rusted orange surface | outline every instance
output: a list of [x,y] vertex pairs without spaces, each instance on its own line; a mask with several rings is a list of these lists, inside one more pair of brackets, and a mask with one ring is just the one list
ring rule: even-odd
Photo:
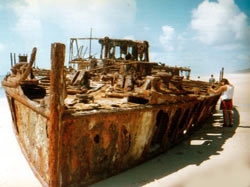
[[[149,62],[148,43],[129,40],[103,38],[97,39],[102,46],[100,59],[91,58],[87,59],[77,58],[71,59],[70,63],[78,65],[78,70],[64,67],[65,45],[58,43],[52,44],[51,58],[52,62],[51,70],[44,70],[33,68],[28,63],[22,62],[12,67],[12,73],[6,76],[2,82],[8,98],[16,136],[24,154],[36,175],[44,186],[83,186],[91,184],[134,166],[161,153],[190,135],[197,125],[201,125],[204,120],[210,116],[215,107],[220,95],[208,95],[207,90],[210,85],[206,82],[189,80],[190,69],[181,67],[171,67]],[[120,48],[120,58],[115,57],[116,47]],[[36,59],[34,49],[30,64]],[[128,54],[128,49],[132,49],[132,54]],[[72,48],[69,52],[73,54]]]

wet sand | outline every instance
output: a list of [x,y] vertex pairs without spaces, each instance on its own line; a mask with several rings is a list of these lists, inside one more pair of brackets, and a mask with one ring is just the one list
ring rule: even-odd
[[[91,186],[95,187],[108,187],[112,186],[127,187],[129,186],[166,187],[208,187],[212,186],[217,187],[225,186],[230,187],[240,186],[238,187],[250,187],[250,92],[250,73],[246,74],[236,74],[224,75],[235,85],[234,108],[234,128],[222,128],[223,119],[221,111],[217,110],[209,120],[196,132],[191,137],[167,152],[143,164],[100,182]],[[0,130],[0,145],[1,149],[0,160],[0,187],[37,187],[41,185],[32,172],[23,156],[15,138],[11,123],[11,118],[6,99],[0,99],[0,111],[1,115]]]

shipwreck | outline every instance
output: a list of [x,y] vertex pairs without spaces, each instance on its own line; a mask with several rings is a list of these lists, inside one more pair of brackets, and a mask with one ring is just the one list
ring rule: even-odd
[[[196,80],[190,80],[191,68],[181,67],[173,67],[158,63],[149,61],[149,43],[145,41],[137,41],[121,39],[106,38],[74,38],[70,39],[69,62],[69,67],[64,66],[65,56],[65,45],[60,43],[52,43],[51,48],[51,69],[47,70],[34,67],[37,49],[33,49],[29,62],[27,56],[20,56],[18,63],[12,63],[11,72],[2,81],[2,86],[5,90],[11,112],[15,134],[22,151],[34,173],[43,186],[86,186],[123,171],[158,155],[189,136],[196,127],[202,125],[202,122],[212,114],[220,95],[210,95],[206,93],[210,83]],[[90,52],[88,58],[83,58],[86,53],[83,47],[78,45],[81,40],[93,42],[94,40],[101,46],[98,58]]]

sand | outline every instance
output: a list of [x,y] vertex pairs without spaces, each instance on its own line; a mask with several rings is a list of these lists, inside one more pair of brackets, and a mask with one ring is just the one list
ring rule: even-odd
[[[222,115],[221,111],[217,110],[201,129],[194,133],[191,137],[167,152],[143,164],[100,182],[91,186],[96,187],[107,187],[114,186],[125,187],[130,186],[163,187],[167,186],[174,187],[211,187],[225,187],[249,187],[250,185],[250,85],[250,73],[246,74],[236,74],[224,75],[235,85],[234,108],[234,128],[222,128]],[[39,187],[41,185],[32,172],[23,156],[15,138],[11,122],[11,118],[6,99],[0,99],[0,111],[1,115],[0,130],[0,145],[1,149],[0,160],[0,187]]]
[[12,126],[11,115],[9,110],[7,100],[4,98],[0,98],[0,112],[1,116],[0,127],[0,146],[1,150],[0,159],[0,187],[41,187],[41,185],[37,179],[36,179],[24,157],[22,154],[13,131]]

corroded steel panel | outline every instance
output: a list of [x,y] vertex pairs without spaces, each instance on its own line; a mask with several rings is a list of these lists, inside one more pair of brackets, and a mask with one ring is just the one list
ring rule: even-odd
[[142,154],[146,146],[150,140],[153,132],[155,118],[157,110],[141,110],[137,111],[133,110],[133,111],[93,115],[89,115],[73,119],[67,119],[64,121],[63,146],[62,158],[64,168],[62,169],[64,184],[73,184],[86,181],[85,182],[89,183],[114,174],[133,165],[142,158]]
[[18,133],[17,135],[19,142],[25,151],[26,153],[27,158],[26,158],[34,167],[43,179],[44,179],[47,183],[49,179],[48,172],[48,142],[47,131],[48,119],[39,114],[38,114],[29,108],[22,104],[17,101],[14,101],[15,112],[16,120],[16,126],[18,129]]
[[[102,113],[75,117],[71,116],[65,116],[64,121],[62,157],[62,183],[66,185],[80,184],[84,185],[89,184],[120,172],[123,170],[131,167],[150,157],[152,145],[153,145],[152,139],[160,125],[166,125],[165,131],[159,136],[161,140],[159,145],[163,148],[171,144],[176,143],[179,139],[183,137],[185,130],[191,130],[191,125],[198,116],[204,118],[207,116],[204,112],[193,112],[201,101],[185,103],[177,105],[156,107],[150,109],[149,108],[111,113]],[[168,115],[168,121],[162,121],[157,118],[160,111],[164,111],[164,116]],[[211,98],[210,103],[204,106],[209,113],[210,105],[217,101],[218,98]],[[177,111],[180,111],[180,115],[176,118],[174,117]],[[156,125],[158,120],[161,124]],[[174,131],[170,132],[171,127]]]

